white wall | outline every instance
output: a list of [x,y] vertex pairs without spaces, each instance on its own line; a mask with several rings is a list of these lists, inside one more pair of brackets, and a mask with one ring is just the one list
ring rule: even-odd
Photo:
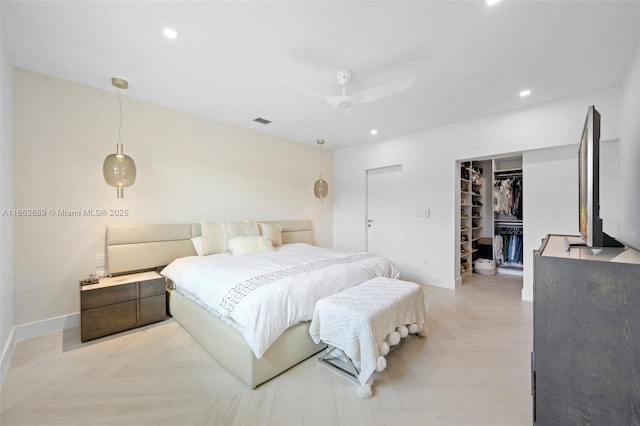
[[[565,234],[578,235],[578,144],[523,152],[523,167],[525,178],[526,201],[523,206],[523,214],[525,218],[524,251],[525,255],[522,299],[533,301],[533,251],[539,248],[544,237],[548,234]],[[617,215],[617,166],[618,141],[602,141],[600,148],[601,160],[600,180],[601,206],[601,217],[610,235],[615,235]]]
[[[457,204],[456,160],[486,157],[575,144],[579,140],[588,105],[596,105],[603,117],[602,139],[617,139],[619,135],[618,123],[620,89],[610,89],[556,102],[468,121],[382,141],[378,143],[340,149],[334,153],[334,177],[336,189],[334,200],[334,245],[336,249],[364,250],[365,169],[402,163],[406,185],[403,192],[404,216],[404,256],[398,263],[405,276],[418,281],[453,289],[459,274],[455,223]],[[556,182],[551,189],[558,197],[576,197],[575,181]],[[525,216],[525,235],[529,226],[540,228],[549,227],[545,219]],[[535,195],[527,187],[528,177],[525,170],[524,204],[537,202]],[[431,218],[418,218],[414,212],[430,208]],[[577,201],[568,214],[575,216]],[[531,288],[523,290],[523,297],[531,294]],[[566,232],[574,232],[577,227],[572,225]],[[531,252],[526,252],[525,257],[531,256]]]
[[[15,206],[21,208],[54,209],[129,209],[128,217],[42,217],[18,218],[15,222],[15,316],[18,325],[79,312],[78,280],[95,271],[94,256],[104,252],[105,227],[110,224],[129,223],[187,223],[208,220],[312,219],[314,224],[317,244],[332,247],[332,153],[317,148],[133,99],[123,95],[124,118],[122,136],[125,152],[136,161],[139,175],[134,186],[125,190],[125,199],[117,199],[115,188],[107,186],[102,177],[102,163],[105,156],[115,151],[118,131],[118,105],[115,91],[102,91],[23,70],[15,69]],[[313,195],[313,184],[318,176],[321,155],[323,158],[323,173],[330,186],[330,196],[322,205]]]
[[621,135],[619,157],[619,221],[618,225],[619,239],[640,250],[640,196],[638,196],[640,184],[640,44],[631,60],[622,88],[622,112],[620,128]]
[[[13,208],[13,68],[5,51],[4,38],[0,42],[0,193],[0,211]],[[14,309],[13,305],[14,293],[13,260],[13,220],[10,216],[0,215],[0,384],[3,379],[12,349],[12,334],[14,327]],[[0,5],[0,23],[2,19],[1,14],[2,8]]]

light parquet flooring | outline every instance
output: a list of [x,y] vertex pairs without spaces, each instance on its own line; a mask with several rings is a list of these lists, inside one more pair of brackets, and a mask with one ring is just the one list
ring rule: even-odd
[[460,289],[454,291],[423,285],[430,307],[428,325],[430,335],[425,339],[410,335],[401,347],[389,355],[387,371],[376,375],[373,397],[364,401],[357,398],[355,385],[318,363],[314,356],[253,391],[224,369],[201,348],[179,324],[172,320],[87,343],[80,343],[78,328],[18,342],[0,392],[0,425],[398,425],[531,425],[531,408],[529,358],[532,345],[532,304],[520,301],[521,277],[502,275],[487,277],[473,274]]

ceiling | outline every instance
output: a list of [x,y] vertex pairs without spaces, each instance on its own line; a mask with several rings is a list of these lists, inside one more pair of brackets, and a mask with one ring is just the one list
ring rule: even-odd
[[[127,95],[312,145],[320,137],[332,148],[374,141],[619,85],[634,52],[640,42],[640,1],[505,1],[490,8],[484,1],[235,1],[156,2],[152,1],[2,1],[2,38],[15,66],[112,92],[111,76],[125,77],[130,84]],[[342,69],[354,72],[348,91],[356,92],[412,75],[416,81],[409,89],[384,99],[341,110],[283,84],[282,78],[326,95],[340,93],[335,74]],[[173,42],[162,35],[165,26],[177,30],[181,35]],[[273,122],[265,126],[251,121],[260,116]],[[533,93],[522,99],[518,93],[527,87]],[[378,135],[369,134],[374,127]]]

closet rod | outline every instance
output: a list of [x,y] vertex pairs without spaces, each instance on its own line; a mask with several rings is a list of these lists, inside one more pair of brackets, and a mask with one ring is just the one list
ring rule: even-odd
[[521,222],[496,222],[495,227],[508,226],[523,226],[523,223]]
[[522,177],[522,172],[512,172],[504,173],[496,172],[495,175],[495,179],[498,180],[505,178],[512,177]]

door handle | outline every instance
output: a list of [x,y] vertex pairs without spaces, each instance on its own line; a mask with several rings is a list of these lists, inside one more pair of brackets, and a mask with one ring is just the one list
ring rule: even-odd
[[368,219],[367,222],[370,223],[374,222],[374,220]]
[[372,225],[370,224],[374,222],[374,220],[370,219],[368,219],[367,222],[367,227],[370,228],[371,228]]

